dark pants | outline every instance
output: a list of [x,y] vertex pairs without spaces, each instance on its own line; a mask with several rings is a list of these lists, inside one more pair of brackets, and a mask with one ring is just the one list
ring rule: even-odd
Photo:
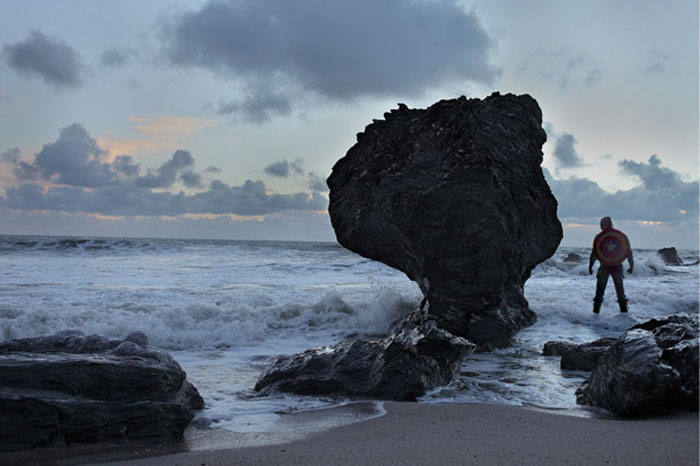
[[623,265],[620,264],[615,266],[607,266],[601,265],[598,270],[597,275],[596,296],[595,294],[594,302],[602,303],[604,299],[605,288],[606,288],[609,276],[612,276],[618,300],[619,301],[626,301],[623,282]]

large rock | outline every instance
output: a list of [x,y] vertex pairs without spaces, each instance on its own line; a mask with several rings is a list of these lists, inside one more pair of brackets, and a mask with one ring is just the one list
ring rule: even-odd
[[146,347],[147,339],[143,333],[137,332],[128,336],[124,341],[107,339],[97,335],[84,336],[81,332],[65,331],[54,335],[16,340],[0,344],[0,451],[18,450],[41,445],[65,445],[78,442],[137,440],[156,441],[181,438],[195,411],[203,408],[203,401],[196,389],[186,379],[186,375],[175,360],[166,353]]
[[434,387],[448,384],[459,370],[462,359],[475,350],[475,345],[438,327],[433,320],[417,321],[421,314],[416,312],[393,334],[382,339],[345,341],[332,346],[313,349],[294,355],[279,357],[260,377],[254,388],[264,394],[280,391],[303,394],[357,396],[406,401],[412,401]]
[[670,265],[684,265],[684,261],[680,258],[675,247],[670,247],[668,248],[663,248],[658,250],[657,253],[661,258],[665,264]]
[[599,406],[619,415],[628,416],[649,414],[680,407],[698,410],[698,319],[685,316],[671,316],[664,319],[654,319],[635,326],[624,333],[600,358],[588,381],[576,391],[578,403]]
[[461,98],[441,101],[426,109],[408,109],[404,104],[384,115],[385,120],[376,120],[357,136],[357,143],[335,165],[327,183],[330,188],[330,216],[339,243],[355,252],[403,271],[419,285],[440,327],[476,343],[484,349],[506,346],[514,332],[536,320],[523,295],[523,285],[536,265],[553,255],[562,237],[562,228],[556,214],[557,205],[540,168],[546,134],[541,127],[542,115],[537,102],[530,96],[501,95],[495,93],[484,100]]
[[588,343],[580,344],[574,344],[566,342],[554,341],[545,343],[543,350],[544,356],[561,356],[560,365],[561,369],[569,370],[592,371],[595,367],[599,359],[612,344],[617,340],[616,338],[606,337]]

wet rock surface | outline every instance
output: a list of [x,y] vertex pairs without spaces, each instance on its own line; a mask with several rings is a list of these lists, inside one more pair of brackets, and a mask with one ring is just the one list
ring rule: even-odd
[[357,136],[358,141],[336,165],[327,181],[330,191],[330,216],[339,243],[357,253],[403,271],[418,284],[429,303],[429,312],[443,329],[470,340],[485,349],[505,346],[517,330],[534,322],[535,317],[523,295],[523,285],[536,265],[553,255],[562,237],[562,228],[556,214],[557,203],[545,181],[541,168],[542,146],[546,139],[540,107],[530,95],[494,94],[483,100],[462,98],[441,101],[426,109],[408,109],[404,104],[384,115],[386,120],[376,120]]
[[81,442],[121,441],[128,440],[160,441],[181,438],[184,430],[194,416],[194,411],[203,408],[203,401],[196,388],[187,381],[185,373],[174,359],[165,352],[147,348],[147,338],[142,332],[135,332],[123,340],[112,340],[96,335],[86,336],[79,332],[65,331],[54,335],[14,340],[0,344],[0,451],[20,450],[41,445],[64,445]]
[[674,408],[698,409],[698,323],[697,318],[679,315],[661,319],[653,319],[630,328],[600,357],[589,379],[577,392],[577,402],[601,407],[619,415],[628,416],[651,414]]
[[548,356],[561,356],[560,368],[567,370],[592,371],[601,356],[617,339],[615,338],[602,338],[589,343],[581,344],[575,344],[564,342],[555,341],[545,343],[543,350],[543,355]]
[[401,324],[392,335],[380,339],[343,341],[333,346],[311,349],[298,354],[280,357],[265,370],[254,388],[264,394],[280,391],[303,394],[357,396],[406,401],[412,401],[434,387],[448,384],[459,370],[462,359],[475,350],[475,345],[438,327],[435,321],[423,319],[418,311]]
[[684,261],[679,256],[675,247],[670,247],[668,248],[663,248],[658,250],[657,253],[661,258],[665,264],[670,265],[684,265]]

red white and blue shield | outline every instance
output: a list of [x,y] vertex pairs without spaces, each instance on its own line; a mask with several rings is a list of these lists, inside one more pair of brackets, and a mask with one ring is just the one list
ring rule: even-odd
[[624,261],[628,254],[629,248],[629,242],[626,236],[622,232],[615,230],[611,230],[600,234],[596,239],[594,246],[597,257],[603,265],[611,266],[620,264]]

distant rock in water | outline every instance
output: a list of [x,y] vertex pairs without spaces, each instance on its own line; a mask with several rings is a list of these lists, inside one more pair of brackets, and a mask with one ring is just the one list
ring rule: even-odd
[[670,265],[684,265],[684,261],[680,258],[675,247],[670,247],[668,248],[662,248],[657,251],[658,255],[661,257],[665,264]]
[[357,253],[403,271],[418,284],[427,300],[429,314],[436,318],[439,326],[486,349],[505,346],[517,330],[534,322],[535,317],[523,295],[523,286],[534,267],[554,254],[562,237],[562,228],[557,216],[557,203],[542,174],[542,146],[546,140],[541,111],[536,101],[528,95],[494,94],[483,100],[461,98],[441,101],[426,109],[408,109],[404,104],[384,115],[386,120],[376,120],[357,136],[357,143],[335,165],[327,183],[330,189],[330,216],[339,243]]
[[588,381],[576,391],[578,403],[599,406],[621,416],[631,416],[651,414],[674,408],[685,408],[698,410],[698,365],[699,361],[698,342],[698,318],[685,316],[670,316],[664,319],[652,319],[629,329],[600,357]]
[[332,346],[313,349],[294,355],[280,357],[265,370],[254,388],[266,395],[278,391],[303,394],[357,396],[406,401],[414,401],[429,390],[438,386],[448,384],[459,370],[462,359],[474,351],[475,345],[440,328],[431,320],[420,323],[411,320],[418,315],[414,313],[398,331],[384,339],[344,341]]
[[96,335],[85,336],[78,331],[65,331],[49,336],[20,339],[0,343],[0,451],[20,450],[41,445],[64,445],[81,442],[109,442],[129,440],[161,441],[181,438],[195,411],[203,408],[203,401],[196,388],[187,381],[185,373],[174,359],[165,352],[147,348],[147,337],[141,332],[131,333],[124,341],[112,340]]
[[583,261],[583,257],[581,255],[572,252],[567,255],[563,260],[563,262],[579,262]]

